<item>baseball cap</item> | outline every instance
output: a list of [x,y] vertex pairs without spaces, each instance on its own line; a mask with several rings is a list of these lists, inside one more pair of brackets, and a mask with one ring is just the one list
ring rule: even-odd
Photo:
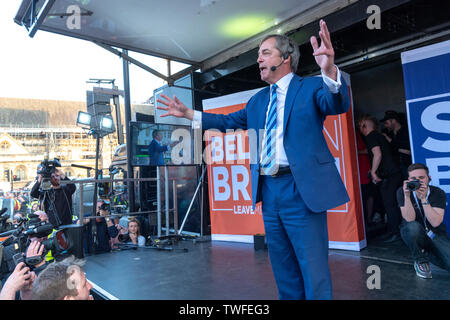
[[389,111],[385,111],[385,115],[384,115],[383,119],[380,120],[380,122],[383,122],[390,119],[397,119],[395,120],[400,121],[400,118],[397,112],[392,110],[387,110]]

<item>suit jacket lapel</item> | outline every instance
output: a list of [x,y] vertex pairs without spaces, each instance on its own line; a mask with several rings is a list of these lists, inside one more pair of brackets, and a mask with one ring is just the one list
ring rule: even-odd
[[292,110],[295,99],[303,84],[302,78],[296,75],[295,74],[289,85],[286,97],[284,110],[283,131],[284,132],[285,132],[287,123]]
[[269,104],[270,96],[269,98],[270,87],[265,88],[267,89],[263,89],[264,91],[260,98],[261,99],[259,103],[258,104],[258,116],[257,114],[258,119],[257,126],[256,130],[263,129],[265,126],[265,122],[267,110]]

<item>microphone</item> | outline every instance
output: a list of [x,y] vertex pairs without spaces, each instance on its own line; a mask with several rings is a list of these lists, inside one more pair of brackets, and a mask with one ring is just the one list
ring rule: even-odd
[[285,60],[284,58],[283,58],[280,64],[276,66],[272,66],[270,69],[273,73],[277,68],[281,66]]
[[53,226],[50,224],[44,224],[46,225],[39,226],[33,229],[28,230],[23,233],[26,235],[45,234],[47,235],[51,233],[53,230]]

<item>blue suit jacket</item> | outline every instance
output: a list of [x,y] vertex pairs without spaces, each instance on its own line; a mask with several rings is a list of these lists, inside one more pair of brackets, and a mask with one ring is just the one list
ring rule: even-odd
[[[321,77],[310,77],[304,78],[294,75],[288,88],[285,104],[283,129],[284,135],[284,146],[288,161],[296,184],[302,198],[310,210],[314,212],[322,212],[346,203],[349,198],[335,164],[335,160],[328,148],[323,133],[323,123],[327,115],[334,115],[346,112],[350,107],[348,88],[343,78],[341,78],[342,86],[337,94],[331,93]],[[254,129],[259,142],[259,129],[264,129],[266,113],[269,100],[270,88],[266,87],[253,96],[242,110],[226,115],[202,113],[202,128],[206,130],[214,128],[224,132],[228,129]],[[253,205],[263,199],[260,190],[259,160],[250,165],[251,169],[252,195]],[[257,142],[256,150],[259,156],[259,146]]]
[[167,145],[163,146],[158,143],[155,139],[153,139],[149,146],[150,164],[151,165],[158,165],[162,166],[164,165],[163,152],[166,152],[168,149]]

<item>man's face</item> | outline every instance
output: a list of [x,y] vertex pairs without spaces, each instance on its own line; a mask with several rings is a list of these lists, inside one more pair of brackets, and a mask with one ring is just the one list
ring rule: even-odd
[[90,291],[92,288],[92,284],[88,281],[87,280],[84,272],[80,268],[76,267],[74,267],[72,272],[73,272],[68,281],[69,284],[75,286],[73,287],[77,289],[78,293],[76,296],[66,296],[65,299],[74,300],[91,300],[92,296],[90,295]]
[[413,170],[408,173],[408,178],[410,181],[413,180],[420,180],[423,185],[428,186],[430,181],[430,178],[427,173],[426,170],[422,169],[415,169],[417,170]]
[[359,128],[361,133],[365,136],[367,136],[369,132],[368,133],[369,126],[368,122],[366,120],[362,120],[359,124]]
[[393,131],[394,129],[394,121],[396,120],[391,119],[387,119],[389,120],[384,121],[384,127],[388,129],[389,131]]
[[274,84],[283,76],[288,73],[286,67],[282,65],[274,71],[270,71],[272,66],[278,66],[282,61],[281,52],[275,47],[276,39],[274,38],[269,38],[261,44],[258,53],[258,57],[257,62],[259,66],[260,72],[261,80],[266,82],[270,84]]
[[101,207],[103,203],[104,202],[98,202],[97,205],[97,212],[104,212],[102,213],[107,212],[106,210],[102,210]]
[[55,187],[59,187],[60,185],[60,176],[58,174],[54,173],[52,173],[51,176],[50,180],[51,184]]

